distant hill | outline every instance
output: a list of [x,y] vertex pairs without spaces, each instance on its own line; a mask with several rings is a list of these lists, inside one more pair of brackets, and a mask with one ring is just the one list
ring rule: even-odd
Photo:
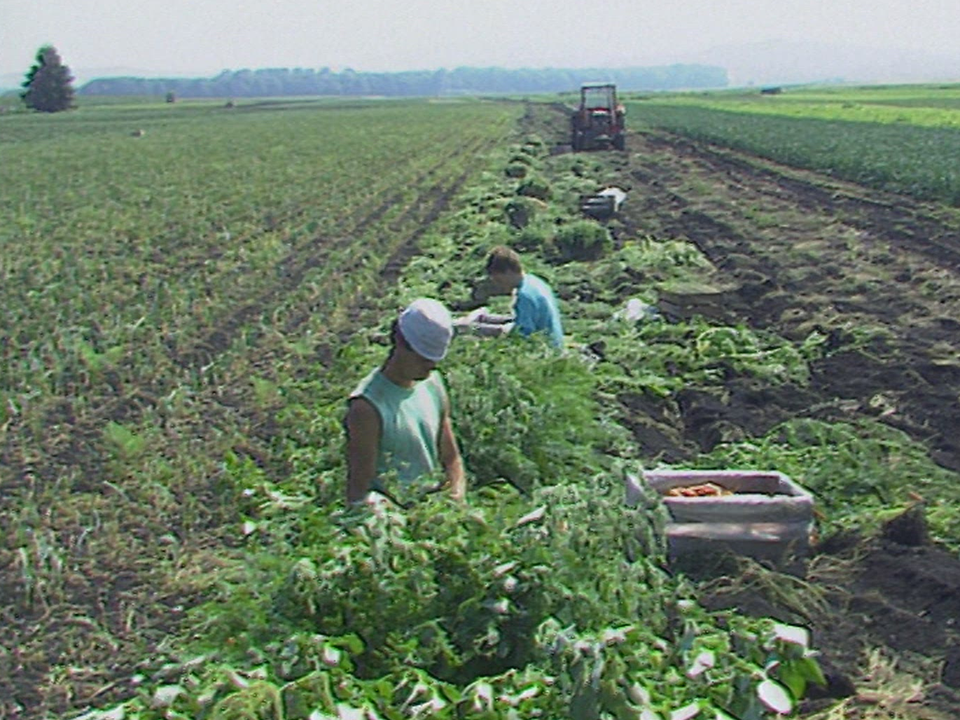
[[[67,65],[74,77],[73,86],[79,88],[85,83],[103,77],[127,77],[132,76],[148,78],[161,77],[165,74],[136,68],[126,67],[84,68],[79,70],[68,63]],[[0,74],[0,93],[9,92],[13,90],[20,90],[30,68],[25,66],[22,73],[10,73]]]
[[[75,79],[74,86],[78,88],[87,83],[98,78],[123,77],[157,78],[162,77],[183,76],[179,74],[169,74],[129,67],[82,68],[81,70],[67,64]],[[0,74],[0,93],[21,89],[22,84],[30,67],[25,67],[23,73],[14,73]]]
[[727,85],[727,74],[722,68],[697,64],[676,64],[651,67],[560,69],[552,68],[530,69],[479,68],[461,67],[453,69],[393,72],[357,72],[350,69],[335,73],[328,68],[269,69],[225,71],[212,78],[180,78],[104,77],[92,80],[79,88],[79,93],[86,95],[162,95],[173,93],[179,97],[237,97],[374,95],[391,97],[478,94],[509,94],[575,91],[582,82],[604,80],[615,82],[623,90],[662,90],[723,88]]
[[[829,43],[771,40],[759,42],[716,46],[680,58],[678,64],[635,67],[579,69],[532,69],[464,68],[386,73],[301,69],[227,70],[215,76],[168,74],[127,67],[71,69],[76,78],[75,85],[81,94],[163,94],[171,91],[183,96],[254,96],[268,94],[286,94],[285,87],[291,85],[296,94],[382,94],[386,95],[487,92],[554,92],[571,89],[583,79],[612,79],[628,90],[712,89],[733,86],[826,83],[960,82],[960,44],[955,56],[950,57],[919,51]],[[26,73],[0,75],[0,93],[19,90]]]
[[690,56],[687,61],[720,66],[727,70],[732,86],[833,82],[878,83],[960,81],[960,49],[955,57],[946,57],[909,50],[824,43],[769,40],[762,42],[714,47]]

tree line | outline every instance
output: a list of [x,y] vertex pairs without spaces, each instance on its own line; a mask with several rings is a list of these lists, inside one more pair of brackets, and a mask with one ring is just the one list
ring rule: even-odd
[[196,97],[345,96],[441,96],[489,93],[536,93],[569,91],[578,88],[581,83],[597,80],[615,82],[621,90],[644,91],[719,88],[728,85],[726,69],[711,66],[676,64],[668,66],[613,69],[603,68],[571,69],[518,69],[461,67],[451,70],[387,72],[357,72],[351,69],[335,72],[328,69],[283,68],[225,71],[211,78],[154,78],[120,77],[96,79],[85,84],[78,92],[83,95],[174,95],[179,98]]

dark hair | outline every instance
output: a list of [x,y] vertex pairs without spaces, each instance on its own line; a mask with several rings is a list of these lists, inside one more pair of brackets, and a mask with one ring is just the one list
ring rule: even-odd
[[390,333],[392,346],[395,347],[398,345],[408,350],[412,350],[412,348],[400,329],[399,323],[399,319],[395,319],[392,324]]
[[512,273],[523,273],[522,264],[519,255],[511,248],[501,245],[492,249],[487,258],[486,265],[486,270],[487,274]]

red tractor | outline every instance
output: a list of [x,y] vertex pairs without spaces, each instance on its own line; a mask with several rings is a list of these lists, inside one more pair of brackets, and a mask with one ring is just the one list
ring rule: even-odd
[[614,148],[618,150],[625,150],[625,107],[618,103],[615,84],[609,83],[585,83],[581,88],[580,105],[572,117],[571,140],[572,150],[577,151]]

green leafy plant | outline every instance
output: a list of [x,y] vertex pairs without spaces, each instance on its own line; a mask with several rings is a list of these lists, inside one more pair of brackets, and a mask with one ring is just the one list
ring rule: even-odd
[[552,236],[551,230],[549,228],[539,224],[528,225],[519,230],[511,240],[510,245],[518,251],[526,253],[536,252],[540,252],[550,243]]
[[529,171],[529,166],[527,163],[519,162],[510,162],[503,171],[506,177],[513,179],[524,179]]
[[524,180],[518,184],[516,191],[516,195],[537,199],[543,201],[549,200],[551,196],[551,188],[549,183],[543,178],[539,176],[531,176],[528,174]]
[[519,196],[508,201],[504,207],[504,213],[507,220],[511,226],[521,230],[529,226],[531,222],[539,211],[543,209],[541,204],[537,201],[529,197]]
[[550,250],[554,259],[559,262],[567,262],[575,260],[595,260],[601,258],[612,249],[613,241],[607,228],[600,224],[591,220],[581,219],[566,223],[557,229]]
[[[588,366],[574,356],[562,356],[538,338],[527,339],[510,336],[498,340],[466,342],[453,351],[447,376],[465,461],[478,484],[503,479],[527,491],[539,484],[551,484],[594,465],[597,460],[595,448],[614,444],[615,436],[596,425],[597,407],[591,391],[595,381]],[[570,427],[580,428],[576,444],[569,441]],[[469,357],[472,362],[455,362]]]

